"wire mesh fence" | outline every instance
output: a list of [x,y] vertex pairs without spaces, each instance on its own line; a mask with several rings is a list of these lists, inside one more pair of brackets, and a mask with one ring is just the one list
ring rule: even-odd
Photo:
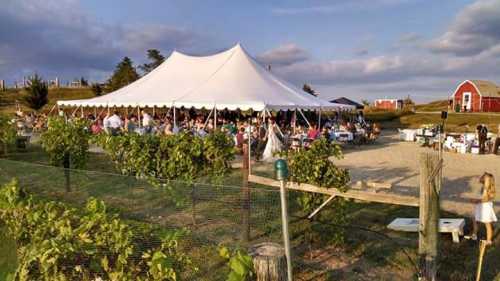
[[[228,270],[227,261],[221,258],[218,251],[221,245],[234,249],[238,248],[245,249],[262,242],[273,242],[282,245],[282,228],[279,189],[252,184],[247,189],[242,186],[242,174],[237,170],[216,184],[201,180],[191,183],[179,181],[172,181],[162,187],[154,187],[145,180],[110,172],[79,170],[69,170],[69,190],[66,180],[66,170],[35,161],[27,162],[28,154],[18,156],[24,161],[0,159],[0,186],[17,177],[20,186],[37,198],[61,202],[76,207],[83,207],[89,198],[96,198],[105,202],[109,212],[117,214],[125,220],[146,227],[150,225],[163,229],[186,229],[187,233],[182,240],[182,251],[190,256],[198,270],[186,273],[185,280],[227,280]],[[415,265],[418,234],[388,232],[385,226],[396,217],[418,217],[418,209],[388,205],[350,202],[347,211],[349,220],[341,225],[319,219],[309,220],[298,204],[302,193],[297,191],[289,191],[288,195],[294,276],[294,280],[412,280],[417,270]],[[462,261],[456,259],[470,250],[470,245],[455,245],[445,240],[446,251],[443,252],[442,271],[446,271],[446,277],[464,280],[459,278],[467,270],[473,272],[474,262],[466,263],[461,267],[455,266]],[[330,239],[340,229],[345,232],[345,242],[339,246]],[[146,237],[137,237],[145,247],[154,246],[162,242]],[[335,212],[330,207],[320,212]]]

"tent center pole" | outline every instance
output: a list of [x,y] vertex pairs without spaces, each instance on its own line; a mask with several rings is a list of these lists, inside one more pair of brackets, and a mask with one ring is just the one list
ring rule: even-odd
[[177,126],[176,119],[176,108],[174,105],[173,110],[174,128],[178,127]]
[[139,128],[142,128],[142,125],[140,112],[140,108],[138,105],[137,108],[138,118]]
[[293,135],[296,135],[296,131],[297,117],[297,110],[295,107],[293,119],[294,120],[293,123]]
[[318,131],[321,127],[321,108],[319,109],[318,120]]
[[217,109],[218,108],[214,107],[214,132],[217,128]]
[[299,112],[302,116],[306,122],[309,128],[310,126],[311,128],[311,125],[307,118],[305,116],[301,109],[299,107],[298,111],[299,109]]

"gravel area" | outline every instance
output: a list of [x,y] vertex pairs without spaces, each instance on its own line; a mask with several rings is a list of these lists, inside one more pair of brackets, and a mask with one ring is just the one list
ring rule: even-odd
[[[344,148],[344,159],[334,161],[341,167],[348,168],[353,182],[370,180],[391,183],[392,187],[391,192],[402,194],[418,195],[419,185],[419,165],[418,160],[420,152],[430,152],[430,148],[421,147],[416,143],[399,141],[397,131],[386,131],[374,144],[358,146],[348,146]],[[485,155],[463,154],[444,152],[444,184],[442,190],[442,198],[459,202],[464,201],[468,198],[480,196],[481,185],[478,181],[479,176],[486,171],[492,173],[497,181],[497,202],[500,202],[500,155]]]

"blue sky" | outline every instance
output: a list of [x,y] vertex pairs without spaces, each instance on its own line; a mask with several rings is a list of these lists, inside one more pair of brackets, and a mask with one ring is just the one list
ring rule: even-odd
[[409,95],[420,102],[445,97],[451,93],[456,85],[463,79],[489,79],[500,83],[500,0],[444,0],[434,1],[412,0],[324,0],[256,1],[186,0],[178,1],[162,0],[122,1],[74,0],[4,0],[0,12],[0,79],[5,79],[10,84],[33,72],[37,72],[48,78],[60,77],[65,81],[82,75],[93,80],[104,80],[123,56],[131,56],[137,65],[145,60],[145,51],[150,48],[158,48],[167,56],[173,49],[194,54],[210,54],[230,47],[237,42],[242,43],[249,52],[263,64],[271,64],[277,74],[298,85],[308,82],[325,97],[348,96],[358,100],[364,98],[371,100],[378,97],[404,97]]

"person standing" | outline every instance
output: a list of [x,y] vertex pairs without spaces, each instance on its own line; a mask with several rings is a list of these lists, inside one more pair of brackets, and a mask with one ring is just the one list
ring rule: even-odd
[[488,131],[487,127],[484,124],[477,126],[479,145],[479,152],[480,154],[484,154],[486,149],[486,143]]
[[141,111],[142,115],[142,125],[146,134],[150,134],[152,132],[153,124],[153,118],[144,110]]
[[500,125],[499,123],[497,130],[497,136],[495,142],[494,141],[493,154],[497,155],[496,154],[498,153],[499,146],[500,148]]
[[492,174],[486,172],[480,177],[479,182],[483,185],[482,190],[482,199],[472,199],[471,201],[476,204],[475,208],[475,212],[473,220],[473,228],[472,235],[464,237],[467,239],[477,240],[478,226],[477,222],[480,222],[484,224],[486,228],[486,242],[488,245],[492,245],[493,232],[493,228],[492,223],[496,222],[497,218],[495,214],[493,206],[494,206],[493,202],[495,198],[495,180]]

